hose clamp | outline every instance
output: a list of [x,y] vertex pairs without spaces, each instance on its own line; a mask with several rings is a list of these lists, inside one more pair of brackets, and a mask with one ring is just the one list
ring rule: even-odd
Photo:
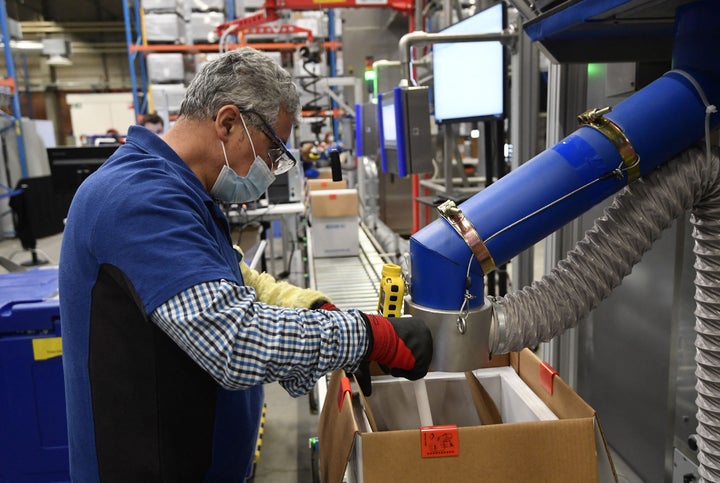
[[611,111],[613,107],[609,107],[591,109],[579,115],[577,119],[581,126],[587,126],[595,129],[601,133],[611,141],[616,148],[626,169],[628,184],[636,179],[640,176],[639,156],[629,140],[620,126],[610,119],[603,116]]
[[469,247],[479,263],[484,274],[487,274],[496,268],[495,263],[489,251],[470,220],[461,211],[452,200],[448,200],[437,207],[439,213],[462,238]]
[[507,335],[506,316],[505,309],[503,306],[503,299],[499,297],[487,296],[487,300],[490,302],[492,310],[492,315],[489,342],[490,348],[490,354],[497,353],[501,354],[507,352],[505,348]]

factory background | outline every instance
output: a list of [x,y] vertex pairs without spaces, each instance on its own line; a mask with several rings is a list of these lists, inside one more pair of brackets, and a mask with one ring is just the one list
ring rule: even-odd
[[[373,5],[353,0],[325,4],[292,0],[295,10],[276,5],[279,18],[240,29],[231,20],[266,12],[268,4],[255,0],[74,0],[68,2],[2,0],[4,57],[0,70],[15,81],[0,83],[3,112],[0,183],[6,191],[0,201],[1,255],[20,261],[43,259],[56,264],[63,216],[38,229],[36,253],[20,242],[13,200],[21,179],[59,176],[53,169],[53,156],[65,156],[79,146],[108,149],[148,112],[157,112],[171,130],[184,89],[198,67],[225,48],[246,44],[263,49],[295,76],[303,103],[303,118],[289,143],[299,156],[302,144],[312,143],[317,152],[310,171],[297,170],[280,181],[250,213],[229,206],[228,218],[268,272],[302,286],[312,286],[331,294],[339,307],[376,311],[383,263],[407,266],[410,236],[443,220],[437,205],[448,200],[460,205],[579,129],[578,115],[591,109],[618,105],[672,70],[675,11],[695,2],[688,0],[530,1],[522,0],[429,1]],[[616,288],[564,333],[532,348],[594,412],[598,453],[607,445],[612,462],[606,474],[600,456],[597,471],[599,481],[658,482],[699,481],[701,464],[707,465],[706,481],[713,481],[717,451],[712,435],[698,435],[696,359],[696,265],[690,210],[675,219]],[[476,116],[439,119],[434,110],[433,56],[440,39],[404,37],[411,32],[439,33],[502,4],[502,38],[494,39],[503,53],[498,110]],[[281,391],[270,389],[255,481],[312,481],[319,471],[318,427],[327,381],[320,381],[318,391],[295,401]],[[609,192],[590,203],[546,237],[528,243],[509,241],[521,247],[484,279],[484,294],[503,297],[549,274],[603,214],[615,195]],[[354,190],[349,205],[327,217],[351,227],[338,246],[323,246],[319,208],[312,226],[305,225],[306,209],[262,219],[267,205],[304,205],[326,188],[320,184],[342,171],[340,190]],[[383,145],[382,107],[399,85],[407,124],[405,154]],[[3,399],[12,400],[14,378],[4,377],[0,389]],[[342,153],[338,166],[330,161],[333,148]],[[488,95],[485,84],[466,99]],[[520,197],[525,187],[521,184],[507,196]],[[1,441],[0,451],[10,451],[11,441]],[[474,215],[495,220],[496,212]],[[468,472],[468,481],[486,481]],[[10,371],[14,362],[8,357],[4,369]],[[348,254],[332,251],[350,245]],[[568,449],[558,440],[555,452]],[[472,401],[456,402],[465,410]],[[349,470],[346,482],[358,477]],[[709,139],[717,146],[717,131]],[[524,442],[532,447],[530,432]]]

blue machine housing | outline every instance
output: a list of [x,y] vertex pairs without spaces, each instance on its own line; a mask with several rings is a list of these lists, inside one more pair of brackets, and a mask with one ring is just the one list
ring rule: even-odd
[[[520,252],[553,232],[628,184],[627,175],[619,179],[609,174],[623,164],[617,148],[605,135],[591,127],[584,126],[458,206],[484,241],[497,266],[505,263]],[[705,133],[706,106],[692,83],[682,75],[671,71],[616,106],[605,116],[620,127],[639,156],[640,176],[645,175],[702,138]],[[470,303],[471,308],[482,305],[484,298],[483,272],[465,242],[444,219],[438,219],[413,235],[410,240],[411,270],[411,294],[414,303],[439,310],[458,310],[462,303],[469,263],[471,283],[469,291],[475,297]],[[685,70],[698,82],[711,104],[720,105],[720,32],[720,10],[715,2],[706,1],[681,6],[677,11],[672,68]],[[710,115],[710,128],[720,125],[720,114]]]
[[49,356],[36,353],[33,346],[35,341],[61,337],[57,291],[57,268],[48,268],[0,275],[0,483],[70,481],[67,426],[62,359],[61,354]]

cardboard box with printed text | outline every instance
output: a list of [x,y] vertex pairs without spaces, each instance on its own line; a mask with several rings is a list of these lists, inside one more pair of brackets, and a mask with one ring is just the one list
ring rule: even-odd
[[320,258],[327,257],[356,256],[359,252],[359,233],[358,204],[357,189],[333,189],[331,190],[318,190],[309,192],[311,217],[310,232],[311,245],[313,256]]

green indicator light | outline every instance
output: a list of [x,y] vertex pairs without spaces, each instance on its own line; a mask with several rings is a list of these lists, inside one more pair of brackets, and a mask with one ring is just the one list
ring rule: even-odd
[[587,73],[588,77],[596,77],[602,74],[602,68],[600,64],[596,64],[590,63],[587,67]]

